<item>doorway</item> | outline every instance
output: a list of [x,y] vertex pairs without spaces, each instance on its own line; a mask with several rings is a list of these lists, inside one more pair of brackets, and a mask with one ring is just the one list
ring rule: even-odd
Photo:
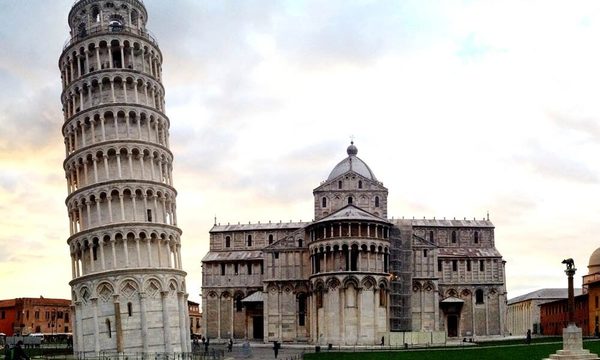
[[263,326],[264,324],[263,320],[263,316],[255,316],[252,318],[253,322],[253,339],[256,340],[262,340],[264,337],[264,330]]
[[458,316],[456,315],[448,315],[447,318],[447,323],[448,337],[457,337],[458,335]]

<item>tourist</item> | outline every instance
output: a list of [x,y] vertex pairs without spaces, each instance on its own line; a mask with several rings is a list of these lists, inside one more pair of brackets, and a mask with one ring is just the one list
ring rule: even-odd
[[531,342],[531,330],[529,329],[527,330],[526,339],[526,344],[530,344]]
[[5,360],[12,360],[11,351],[10,347],[8,343],[6,343],[4,347],[4,352]]
[[278,353],[279,351],[280,345],[278,341],[274,341],[273,349],[274,351],[274,357],[276,358],[278,357]]
[[25,352],[22,347],[23,345],[23,341],[19,340],[15,346],[13,350],[12,359],[10,360],[28,360],[30,359],[28,355]]

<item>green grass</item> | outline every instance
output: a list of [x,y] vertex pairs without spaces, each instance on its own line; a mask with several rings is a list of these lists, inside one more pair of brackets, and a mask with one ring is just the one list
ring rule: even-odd
[[[405,360],[488,360],[531,360],[547,358],[551,354],[562,348],[562,342],[552,343],[534,343],[527,345],[522,343],[518,344],[512,344],[509,342],[500,342],[483,346],[482,345],[469,347],[452,347],[436,349],[411,350],[368,352],[356,352],[352,353],[336,352],[325,352],[309,354],[305,355],[304,359],[311,360],[353,360],[357,359],[392,360],[396,359]],[[600,352],[600,341],[585,341],[583,347],[598,355]]]

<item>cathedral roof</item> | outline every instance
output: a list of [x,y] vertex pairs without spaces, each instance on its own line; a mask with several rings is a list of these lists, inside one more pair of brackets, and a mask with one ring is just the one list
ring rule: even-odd
[[365,221],[382,222],[387,223],[387,220],[376,216],[366,211],[351,204],[350,204],[323,218],[315,222],[315,224],[330,221],[351,220]]
[[362,160],[356,156],[358,151],[355,145],[351,141],[351,145],[347,149],[348,158],[346,158],[336,165],[329,175],[328,181],[332,180],[350,171],[352,171],[370,180],[377,181],[376,177],[367,164]]
[[458,257],[462,258],[469,257],[473,258],[484,257],[501,257],[501,255],[497,249],[493,248],[476,248],[454,247],[439,247],[438,250],[438,257]]
[[283,222],[273,223],[270,222],[266,223],[262,223],[234,224],[220,225],[222,224],[215,225],[211,228],[210,233],[220,232],[237,231],[265,230],[291,229],[295,229],[303,227],[309,224],[308,222]]
[[472,220],[464,219],[466,220],[455,219],[451,220],[441,219],[390,219],[391,222],[397,225],[406,224],[411,225],[415,227],[465,227],[494,228],[493,223],[489,220],[478,220],[474,219]]
[[263,255],[262,251],[258,250],[244,250],[242,251],[211,251],[206,254],[202,260],[202,262],[225,261],[255,260],[263,260]]

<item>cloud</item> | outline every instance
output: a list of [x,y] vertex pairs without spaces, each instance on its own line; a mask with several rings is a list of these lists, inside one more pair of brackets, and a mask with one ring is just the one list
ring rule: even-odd
[[514,156],[515,160],[530,168],[535,173],[543,177],[554,179],[580,183],[598,183],[598,176],[597,172],[587,164],[579,161],[574,158],[568,157],[556,151],[556,144],[552,147],[534,141],[530,143],[523,153]]
[[583,113],[580,111],[549,111],[547,114],[548,118],[562,131],[573,132],[577,132],[594,141],[600,141],[600,119],[598,116],[596,111],[600,109],[594,109],[594,113]]
[[63,142],[61,133],[62,117],[60,111],[59,90],[54,86],[36,87],[30,93],[22,93],[22,97],[17,100],[5,99],[0,100],[0,108],[2,127],[0,135],[0,150],[5,152],[25,150],[31,148],[42,148],[48,146],[60,146]]

